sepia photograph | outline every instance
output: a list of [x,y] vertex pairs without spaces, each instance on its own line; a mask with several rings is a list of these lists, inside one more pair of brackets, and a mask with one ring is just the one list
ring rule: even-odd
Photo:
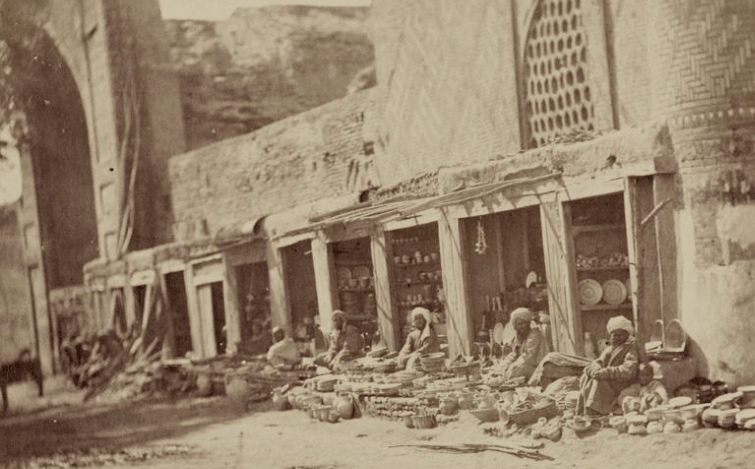
[[742,469],[755,467],[755,204],[755,0],[0,0],[0,469],[136,468],[309,469],[489,468]]

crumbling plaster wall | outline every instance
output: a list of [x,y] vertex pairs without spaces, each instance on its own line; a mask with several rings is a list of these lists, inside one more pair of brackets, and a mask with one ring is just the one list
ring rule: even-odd
[[653,115],[667,115],[679,169],[677,180],[679,197],[675,204],[677,225],[680,316],[691,338],[699,344],[702,357],[713,379],[722,379],[733,385],[755,382],[755,357],[750,352],[755,325],[755,236],[755,191],[752,186],[755,179],[755,75],[754,41],[751,32],[755,26],[755,5],[748,1],[706,2],[682,2],[665,0],[648,3],[650,61]]
[[361,191],[381,185],[380,178],[373,165],[374,117],[373,113],[374,95],[372,90],[366,90],[261,128],[254,132],[173,157],[170,162],[170,173],[174,214],[174,236],[177,241],[188,241],[217,233],[220,228],[327,198],[356,194],[355,201]]

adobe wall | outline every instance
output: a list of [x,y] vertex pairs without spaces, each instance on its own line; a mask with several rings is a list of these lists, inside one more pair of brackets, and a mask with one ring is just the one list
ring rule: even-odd
[[676,211],[680,285],[678,293],[682,319],[692,339],[700,345],[703,359],[713,379],[722,379],[733,385],[755,382],[755,359],[749,350],[755,328],[755,235],[755,211],[753,183],[755,176],[755,61],[752,55],[754,43],[751,32],[755,26],[755,5],[748,1],[710,2],[679,2],[666,0],[648,4],[648,37],[652,69],[650,86],[654,115],[667,115],[678,165]]
[[215,234],[220,228],[327,198],[359,193],[371,187],[382,185],[380,175],[373,166],[374,118],[374,90],[366,90],[272,124],[253,132],[173,157],[169,165],[174,221],[174,236],[176,241],[184,242]]

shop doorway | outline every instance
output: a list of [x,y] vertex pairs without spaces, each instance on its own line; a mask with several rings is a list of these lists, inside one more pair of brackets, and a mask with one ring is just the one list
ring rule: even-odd
[[225,354],[227,346],[227,337],[225,313],[225,308],[223,292],[223,282],[214,282],[210,284],[212,305],[212,312],[213,330],[217,353],[218,354]]
[[567,217],[570,223],[574,257],[573,262],[576,278],[575,303],[581,312],[581,329],[584,335],[584,354],[589,357],[596,355],[606,346],[607,335],[606,328],[607,321],[613,316],[622,315],[631,320],[633,315],[629,281],[629,264],[624,199],[623,192],[603,196],[588,198],[570,202],[567,209]]
[[535,206],[507,212],[466,219],[462,221],[469,310],[472,323],[474,353],[489,353],[495,356],[501,353],[499,346],[514,330],[508,324],[511,312],[518,307],[527,307],[536,313],[536,319],[543,324],[549,342],[547,281],[545,269],[542,230],[539,207]]
[[168,301],[170,308],[169,316],[172,320],[174,340],[174,352],[176,357],[182,357],[192,350],[191,332],[185,282],[183,272],[173,272],[165,275],[165,279]]
[[286,283],[289,300],[294,336],[297,341],[311,341],[314,337],[315,316],[319,316],[315,279],[315,273],[311,250],[311,241],[303,241],[284,248],[283,253],[285,268]]
[[336,307],[346,313],[349,323],[359,328],[364,338],[364,343],[368,348],[380,342],[380,333],[378,328],[377,307],[375,292],[373,266],[371,255],[370,237],[363,237],[351,240],[338,242],[330,244],[335,272],[335,276],[339,292]]
[[141,329],[143,317],[144,317],[145,303],[147,287],[146,285],[141,285],[132,287],[132,291],[134,300],[134,310],[135,324],[138,329]]
[[239,351],[252,355],[265,353],[272,343],[268,267],[266,261],[240,265],[235,268],[235,273],[237,289],[237,301],[240,306],[239,322],[240,336]]
[[389,233],[388,239],[391,244],[393,259],[391,263],[392,271],[394,303],[398,309],[398,327],[401,335],[399,343],[403,344],[411,329],[410,313],[413,308],[421,306],[430,310],[436,330],[442,343],[447,343],[447,331],[442,286],[442,270],[440,255],[438,228],[437,224],[428,224],[422,226],[396,230]]

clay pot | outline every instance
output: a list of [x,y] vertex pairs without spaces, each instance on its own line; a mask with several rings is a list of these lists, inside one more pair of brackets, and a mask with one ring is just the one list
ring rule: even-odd
[[328,416],[327,421],[331,423],[337,423],[340,419],[340,414],[336,411],[331,411]]
[[212,395],[212,381],[211,377],[209,373],[200,373],[197,377],[196,382],[197,388],[197,392],[198,396],[204,397],[208,397]]
[[289,404],[287,398],[279,391],[274,391],[272,396],[272,400],[273,406],[276,410],[280,411],[284,411],[289,408]]
[[461,393],[458,398],[458,404],[460,409],[471,409],[474,405],[474,394],[466,392],[468,393]]
[[446,416],[455,414],[458,410],[459,406],[459,402],[457,400],[450,397],[445,398],[441,399],[439,408],[441,413]]
[[353,415],[354,408],[352,399],[350,397],[343,395],[336,397],[333,403],[333,408],[338,414],[342,419],[351,419]]
[[413,415],[410,413],[406,414],[405,413],[402,417],[404,424],[408,429],[414,428],[414,424]]
[[324,405],[319,408],[319,420],[323,422],[329,421],[328,420],[329,416],[332,410],[333,410],[332,406],[330,406]]

